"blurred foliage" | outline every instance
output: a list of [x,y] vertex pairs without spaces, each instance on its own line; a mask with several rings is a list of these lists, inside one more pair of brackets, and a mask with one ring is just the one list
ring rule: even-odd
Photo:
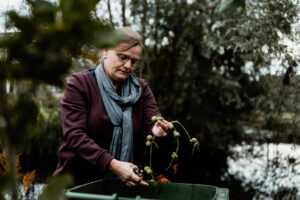
[[22,16],[15,11],[10,11],[7,13],[8,17],[7,28],[15,28],[17,33],[9,35],[0,41],[0,48],[7,48],[7,58],[2,64],[0,69],[6,76],[16,79],[29,79],[46,83],[62,86],[64,77],[68,71],[72,61],[72,57],[77,56],[81,53],[82,47],[92,47],[101,48],[113,45],[116,34],[112,32],[110,27],[106,26],[100,21],[95,19],[92,14],[99,0],[92,0],[87,3],[83,0],[61,0],[58,5],[42,0],[28,0],[27,2],[31,11],[29,15]]
[[[61,117],[60,106],[60,102],[58,98],[52,96],[45,95],[38,97],[42,102],[37,103],[39,106],[39,113],[37,117],[37,121],[34,133],[31,137],[29,137],[25,143],[22,155],[20,160],[24,171],[37,170],[38,176],[37,181],[44,182],[47,177],[55,170],[57,162],[57,151],[62,141],[61,133],[62,131]],[[46,91],[50,88],[43,87]],[[43,94],[44,92],[39,91],[39,94]]]
[[56,200],[60,200],[65,199],[64,194],[64,188],[66,188],[71,185],[72,181],[72,177],[70,175],[66,174],[58,177],[55,177],[49,180],[43,192],[39,197],[38,199],[41,200],[51,200],[55,199]]
[[[114,31],[111,27],[106,25],[95,16],[96,5],[100,0],[61,0],[57,4],[42,0],[26,0],[29,10],[28,14],[21,14],[13,10],[6,13],[8,19],[6,25],[7,30],[13,30],[13,33],[5,33],[1,35],[0,44],[1,53],[0,72],[0,139],[1,149],[7,148],[8,160],[11,170],[12,177],[17,177],[17,172],[15,169],[16,164],[13,158],[20,152],[29,152],[33,155],[44,156],[43,159],[56,152],[58,143],[60,140],[58,136],[61,132],[61,126],[59,118],[60,112],[56,106],[52,107],[48,104],[41,106],[41,98],[36,98],[41,83],[59,87],[63,86],[65,81],[64,79],[72,67],[72,59],[82,56],[83,52],[93,51],[114,45],[119,36],[118,32]],[[50,191],[60,189],[68,183],[70,183],[70,179],[60,178],[61,183],[54,185],[52,189],[49,183]],[[11,187],[11,199],[18,199],[17,184],[15,180]],[[47,196],[47,188],[41,199],[54,199]],[[1,175],[1,179],[6,177]]]

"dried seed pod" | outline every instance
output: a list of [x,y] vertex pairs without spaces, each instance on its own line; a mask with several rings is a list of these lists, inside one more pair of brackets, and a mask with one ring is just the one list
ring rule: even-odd
[[193,143],[193,144],[198,142],[199,141],[195,138],[193,138],[189,141],[192,143]]
[[149,176],[150,175],[154,172],[149,168],[146,170],[146,172]]
[[154,116],[151,118],[152,122],[156,122],[158,119],[158,117],[156,116]]
[[171,159],[175,159],[179,157],[178,156],[176,152],[173,152],[171,156],[173,158]]
[[162,121],[163,119],[163,117],[159,116],[158,115],[157,120]]
[[176,131],[173,131],[173,134],[175,138],[176,138],[180,137],[180,133]]
[[147,141],[152,141],[153,140],[153,136],[152,135],[148,135],[147,137]]
[[149,141],[147,141],[146,144],[147,147],[149,147],[153,144]]

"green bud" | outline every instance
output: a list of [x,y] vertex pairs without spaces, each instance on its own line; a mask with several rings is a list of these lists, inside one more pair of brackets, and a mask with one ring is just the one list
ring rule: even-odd
[[150,175],[154,172],[149,168],[149,169],[146,170],[146,173]]
[[144,169],[144,171],[146,171],[151,168],[149,166],[145,166]]
[[158,117],[154,116],[152,118],[152,122],[156,122],[158,119]]
[[193,144],[198,142],[199,141],[195,138],[193,138],[189,141],[192,143],[193,143]]
[[173,152],[171,156],[173,158],[171,159],[175,159],[179,157],[178,156],[176,152]]
[[148,135],[147,137],[147,141],[152,141],[153,140],[153,136],[152,135]]
[[180,137],[180,133],[176,131],[173,131],[173,134],[175,138],[176,138]]
[[149,147],[153,144],[149,141],[147,141],[146,144],[147,147]]
[[163,119],[164,118],[160,116],[156,118],[158,119],[156,120],[162,121]]

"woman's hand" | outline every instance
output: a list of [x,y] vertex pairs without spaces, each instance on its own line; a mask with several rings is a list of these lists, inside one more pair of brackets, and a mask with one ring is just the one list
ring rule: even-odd
[[125,162],[121,161],[114,159],[110,162],[109,169],[109,170],[116,174],[122,181],[126,183],[126,185],[130,187],[138,185],[148,186],[149,185],[147,182],[143,181],[143,178],[138,176],[135,172],[134,174],[133,168],[136,167],[136,168],[138,167],[133,164],[128,162]]
[[173,124],[169,122],[164,119],[162,120],[160,120],[156,121],[156,122],[152,129],[152,133],[156,136],[158,137],[162,137],[166,136],[168,132],[169,132],[174,128]]

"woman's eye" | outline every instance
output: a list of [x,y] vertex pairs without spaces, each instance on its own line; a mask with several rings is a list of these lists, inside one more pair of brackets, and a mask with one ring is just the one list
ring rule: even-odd
[[129,58],[127,56],[123,55],[119,55],[119,58],[122,60],[127,60]]

